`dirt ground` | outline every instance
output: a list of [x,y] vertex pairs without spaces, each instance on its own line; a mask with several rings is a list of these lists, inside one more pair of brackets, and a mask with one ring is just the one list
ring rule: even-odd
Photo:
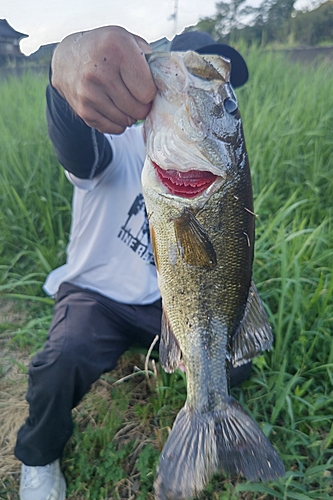
[[[20,470],[20,463],[14,456],[13,451],[16,439],[16,435],[18,430],[24,421],[28,413],[28,407],[25,399],[25,395],[27,387],[27,369],[29,362],[29,357],[28,353],[11,347],[9,341],[11,337],[11,330],[10,325],[16,325],[24,319],[24,313],[16,311],[15,304],[10,301],[0,300],[0,415],[0,499],[16,500],[18,497],[18,485]],[[9,493],[7,490],[9,484]]]
[[[18,475],[20,468],[20,462],[14,457],[13,450],[16,438],[17,431],[24,421],[28,412],[28,408],[25,398],[25,394],[27,387],[27,377],[26,372],[29,362],[29,358],[28,354],[9,347],[8,342],[10,339],[10,328],[4,329],[0,334],[0,480],[5,477]],[[8,301],[0,301],[0,325],[7,325],[16,324],[22,320],[22,313],[16,312],[13,304]]]

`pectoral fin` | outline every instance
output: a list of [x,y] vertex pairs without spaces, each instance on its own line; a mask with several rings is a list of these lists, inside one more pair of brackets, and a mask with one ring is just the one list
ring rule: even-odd
[[174,219],[174,226],[178,249],[179,252],[184,261],[191,266],[208,267],[212,267],[216,265],[217,260],[214,248],[207,234],[196,218],[186,208],[179,218]]
[[170,325],[167,317],[164,310],[162,314],[161,329],[161,336],[159,350],[159,358],[163,368],[167,373],[173,373],[179,365],[181,357],[181,351],[177,340],[174,334]]
[[273,341],[273,336],[266,312],[260,298],[254,282],[252,281],[250,289],[243,319],[239,327],[232,340],[231,353],[231,359],[233,366],[238,366],[250,360],[259,355],[262,351],[270,349]]

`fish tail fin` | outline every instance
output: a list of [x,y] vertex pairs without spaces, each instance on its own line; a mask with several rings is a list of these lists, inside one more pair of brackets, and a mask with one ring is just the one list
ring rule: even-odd
[[217,471],[218,463],[214,422],[213,418],[208,418],[190,410],[185,405],[178,414],[168,439],[162,451],[157,470],[156,478],[154,484],[155,494],[156,500],[182,500],[191,498],[202,490],[213,474]]
[[285,469],[282,460],[270,442],[253,419],[237,401],[230,397],[230,403],[225,410],[216,412],[215,425],[219,465],[219,469],[231,474],[240,474],[250,481],[256,481],[259,479],[263,481],[273,480],[283,476],[285,473]]
[[156,500],[187,500],[199,494],[204,488],[215,472],[222,471],[232,474],[241,474],[251,481],[259,479],[263,481],[271,480],[284,475],[284,466],[278,454],[258,426],[238,402],[230,397],[230,403],[225,410],[219,410],[202,415],[189,409],[185,406],[179,413],[161,455],[154,484]]

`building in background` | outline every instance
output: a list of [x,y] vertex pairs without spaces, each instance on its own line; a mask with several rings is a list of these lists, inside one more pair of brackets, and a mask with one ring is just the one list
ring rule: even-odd
[[19,32],[13,29],[8,23],[6,19],[0,19],[0,63],[4,63],[10,61],[16,62],[17,61],[25,58],[24,54],[21,52],[19,44],[22,39],[28,37],[28,35]]

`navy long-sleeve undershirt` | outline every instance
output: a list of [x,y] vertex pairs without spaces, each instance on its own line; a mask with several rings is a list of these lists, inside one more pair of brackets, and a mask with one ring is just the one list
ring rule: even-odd
[[80,178],[93,178],[102,171],[109,165],[112,158],[112,149],[106,137],[95,129],[89,127],[85,123],[72,109],[65,99],[49,84],[46,91],[47,108],[46,113],[49,136],[53,144],[58,160],[66,170]]

